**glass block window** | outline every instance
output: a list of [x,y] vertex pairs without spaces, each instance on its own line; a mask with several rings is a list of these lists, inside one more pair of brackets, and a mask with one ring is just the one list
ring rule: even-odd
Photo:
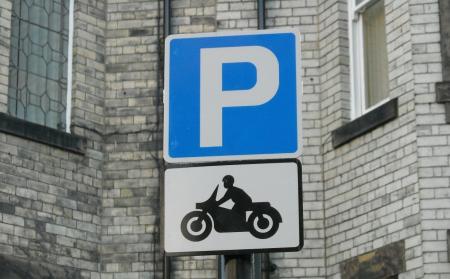
[[25,120],[61,130],[66,130],[66,123],[68,72],[69,32],[69,20],[70,0],[13,0],[9,77],[8,104],[9,113],[14,116]]

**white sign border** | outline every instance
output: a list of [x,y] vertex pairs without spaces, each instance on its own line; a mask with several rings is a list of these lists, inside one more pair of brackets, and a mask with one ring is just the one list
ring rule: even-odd
[[[302,106],[303,86],[301,60],[301,49],[300,40],[301,36],[299,30],[292,28],[281,28],[277,29],[252,31],[234,31],[207,33],[183,34],[170,35],[166,38],[165,43],[164,81],[163,104],[164,102],[163,156],[165,161],[169,163],[200,163],[222,161],[249,160],[291,159],[292,158],[299,158],[302,153],[303,144],[302,135]],[[290,33],[295,36],[297,87],[297,125],[298,147],[295,152],[287,153],[260,154],[242,155],[207,156],[174,158],[169,155],[169,104],[170,84],[169,80],[170,66],[170,49],[171,41],[175,39],[190,38],[216,37],[233,36],[257,35],[266,34],[282,34],[285,33]]]
[[[304,246],[304,228],[303,205],[303,196],[302,173],[302,165],[300,160],[290,158],[292,159],[262,160],[232,161],[212,163],[192,164],[184,164],[170,165],[166,170],[170,169],[195,167],[214,166],[233,165],[256,164],[282,163],[291,162],[297,163],[298,175],[298,182],[299,220],[299,245],[295,247],[272,248],[231,250],[213,250],[189,252],[167,252],[165,249],[165,220],[165,207],[161,212],[161,246],[166,256],[192,256],[215,255],[234,255],[252,253],[293,252],[300,251]],[[163,190],[161,200],[165,200],[164,194]]]

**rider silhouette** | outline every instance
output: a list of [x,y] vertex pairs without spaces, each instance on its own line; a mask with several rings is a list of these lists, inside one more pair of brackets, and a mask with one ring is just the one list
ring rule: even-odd
[[223,180],[224,186],[227,190],[225,194],[221,199],[216,202],[220,205],[231,199],[234,203],[232,211],[236,213],[245,220],[246,216],[246,211],[250,209],[252,202],[251,197],[241,189],[234,186],[234,177],[231,175],[224,175]]

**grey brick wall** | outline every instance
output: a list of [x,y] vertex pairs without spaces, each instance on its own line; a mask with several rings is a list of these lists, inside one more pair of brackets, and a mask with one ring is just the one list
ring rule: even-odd
[[439,1],[411,1],[409,9],[411,17],[411,42],[413,50],[412,56],[414,81],[417,140],[418,172],[422,230],[421,234],[422,240],[422,261],[416,263],[423,266],[424,278],[448,278],[450,274],[446,242],[447,238],[446,233],[450,226],[449,221],[450,203],[448,203],[450,179],[449,166],[450,160],[449,131],[449,125],[445,123],[445,110],[444,105],[436,103],[435,82],[442,82],[442,71],[439,26]]
[[[339,264],[352,257],[360,255],[401,239],[405,240],[406,272],[401,274],[399,278],[423,278],[422,259],[422,246],[419,181],[418,172],[417,135],[415,130],[416,108],[412,57],[415,50],[412,44],[412,30],[411,26],[414,22],[410,14],[411,1],[391,1],[385,0],[387,42],[389,66],[389,82],[390,96],[399,98],[399,114],[398,118],[336,149],[331,148],[329,141],[324,143],[325,210],[327,265],[327,277],[332,278],[340,278]],[[339,99],[327,102],[331,109],[326,112],[322,110],[324,123],[325,140],[330,127],[335,128],[348,121],[348,75],[347,18],[347,9],[345,1],[336,1],[335,16],[327,16],[325,22],[329,22],[341,11],[340,22],[336,23],[334,32],[327,36],[325,40],[329,44],[332,37],[339,37],[333,47],[328,46],[331,52],[322,56],[333,68],[323,67],[335,76],[335,82],[330,82],[328,71],[324,77],[324,84],[330,83],[330,91],[323,90],[326,100],[332,97]],[[422,24],[423,14],[416,20]],[[333,62],[333,57],[340,59]]]
[[256,1],[249,0],[237,1],[221,0],[217,0],[217,13],[216,17],[217,21],[217,30],[227,30],[231,29],[238,30],[252,29],[256,29],[257,25],[257,20]]
[[105,52],[106,2],[103,0],[98,1],[76,0],[74,6],[73,62],[72,67],[72,94],[71,131],[76,134],[94,139],[93,148],[101,153],[102,149],[101,146],[105,129],[104,117],[105,95]]
[[171,3],[171,10],[172,14],[171,23],[172,27],[171,34],[190,33],[212,32],[216,31],[216,4],[217,0],[173,0]]
[[[102,142],[104,90],[104,38],[105,16],[103,1],[90,1],[76,0],[75,5],[75,18],[73,67],[72,132],[88,138],[85,155],[76,154],[6,134],[0,134],[0,248],[2,255],[7,255],[19,266],[27,271],[27,262],[36,262],[50,267],[56,265],[66,268],[67,274],[75,274],[76,278],[100,278],[98,265],[100,256],[99,249],[101,228],[100,207],[101,203],[103,150]],[[6,112],[8,78],[10,22],[11,16],[11,1],[1,1],[0,6],[1,37],[0,66],[0,111]],[[2,262],[3,272],[8,265]],[[20,259],[27,261],[13,260]]]
[[102,235],[101,264],[102,278],[161,278],[162,267],[159,238],[159,204],[161,133],[161,90],[158,91],[158,34],[163,29],[158,29],[159,5],[157,1],[107,1],[106,48],[105,133],[104,137],[105,143],[104,177],[102,203]]

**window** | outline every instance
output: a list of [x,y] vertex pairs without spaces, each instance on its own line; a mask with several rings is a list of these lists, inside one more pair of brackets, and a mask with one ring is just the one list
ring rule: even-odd
[[389,100],[388,62],[385,25],[384,0],[349,0],[349,21],[351,57],[352,107],[352,118],[356,118]]
[[70,115],[71,69],[72,22],[73,0],[13,0],[11,38],[9,76],[8,101],[8,110],[9,114],[18,118],[61,130],[68,130]]

